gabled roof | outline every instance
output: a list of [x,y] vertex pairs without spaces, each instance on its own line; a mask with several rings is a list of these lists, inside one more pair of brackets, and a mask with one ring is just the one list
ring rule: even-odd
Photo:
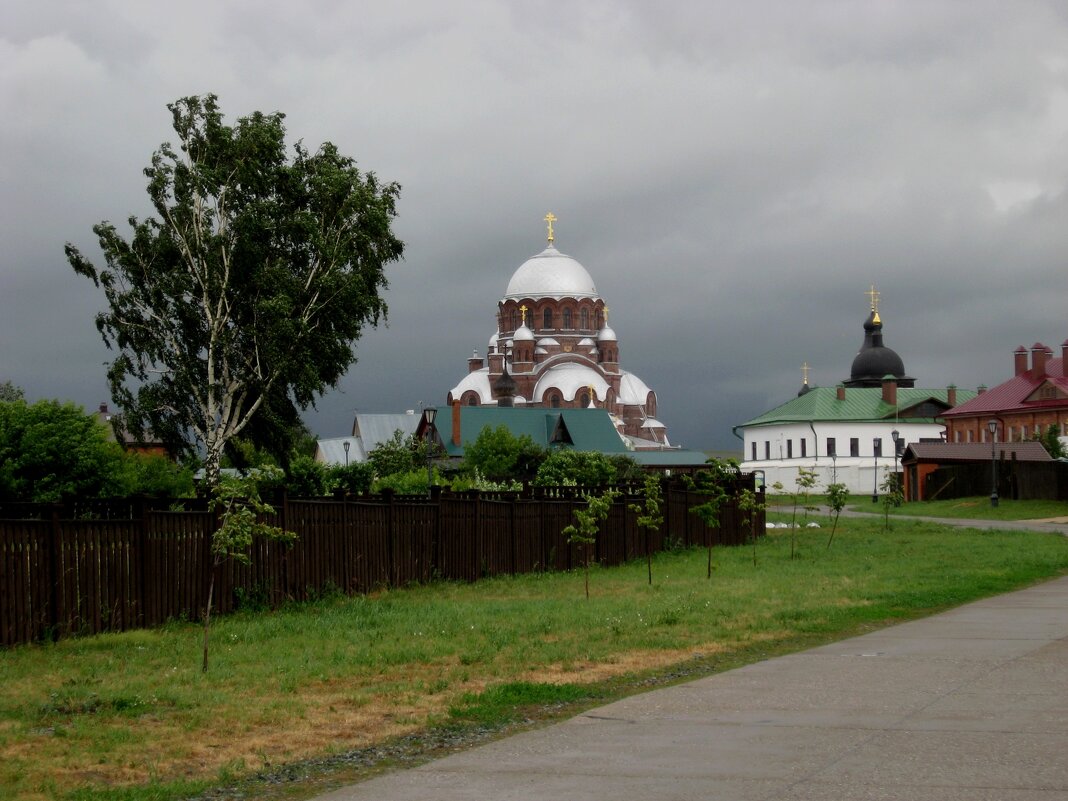
[[[609,413],[602,409],[558,409],[484,406],[459,406],[461,446],[453,445],[453,410],[448,407],[437,408],[434,426],[439,440],[449,456],[462,456],[465,446],[475,440],[485,427],[495,428],[503,425],[516,437],[527,435],[540,447],[569,447],[577,450],[607,453],[627,453],[623,441],[613,424]],[[425,424],[421,422],[417,432],[418,436],[425,436]]]
[[[1033,370],[1025,371],[954,408],[946,413],[945,417],[963,417],[1035,410],[1045,407],[1064,408],[1068,403],[1068,378],[1065,374],[1064,358],[1051,358],[1046,362],[1045,377],[1036,377]],[[1053,398],[1041,398],[1038,390],[1045,386],[1052,387]]]
[[[948,389],[897,388],[897,407],[883,402],[883,392],[881,387],[845,387],[844,400],[838,400],[836,387],[812,387],[808,391],[765,413],[742,424],[744,426],[759,426],[793,422],[880,422],[897,416],[897,420],[912,422],[934,422],[934,417],[916,417],[907,415],[909,411],[929,402],[943,409],[949,409]],[[977,393],[957,389],[957,398],[971,399]]]
[[[908,445],[903,456],[903,462],[916,460],[942,463],[957,462],[991,462],[992,448],[990,443],[966,443],[920,442]],[[1024,441],[1009,443],[994,443],[993,450],[997,458],[1001,459],[1034,462],[1046,462],[1053,461],[1041,443],[1036,441]]]

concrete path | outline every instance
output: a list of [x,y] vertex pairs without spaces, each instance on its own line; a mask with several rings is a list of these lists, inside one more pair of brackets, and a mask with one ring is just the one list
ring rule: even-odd
[[977,602],[940,615],[613,703],[558,724],[514,736],[409,770],[390,774],[322,796],[320,801],[506,799],[569,801],[668,801],[694,799],[829,801],[896,800],[939,801],[1065,801],[1068,797],[1068,580],[1068,576],[1033,588]]

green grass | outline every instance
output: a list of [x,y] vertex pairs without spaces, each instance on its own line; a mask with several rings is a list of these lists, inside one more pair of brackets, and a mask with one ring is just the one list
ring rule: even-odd
[[[900,507],[891,508],[890,515],[907,515],[949,518],[1014,521],[1018,520],[1045,519],[1057,517],[1068,517],[1068,501],[999,499],[998,507],[992,507],[988,496],[903,503]],[[855,500],[851,498],[847,508],[861,512],[873,511],[883,514],[882,504],[872,504],[870,498]]]
[[[706,581],[704,550],[664,554],[654,562],[654,585],[647,586],[644,562],[592,571],[590,601],[584,600],[582,572],[498,578],[474,584],[438,583],[350,599],[332,598],[271,613],[239,614],[217,620],[212,629],[212,669],[206,676],[199,671],[200,630],[193,623],[0,651],[0,798],[169,801],[291,763],[452,732],[495,730],[613,699],[669,677],[702,675],[928,613],[1068,572],[1068,538],[1025,532],[981,532],[897,519],[885,533],[881,520],[842,520],[832,548],[825,548],[830,526],[821,515],[822,528],[797,530],[799,559],[789,560],[791,531],[776,530],[758,544],[755,568],[752,548],[715,549],[713,578]],[[246,797],[280,797],[274,783],[253,783]],[[286,798],[308,797],[323,785],[287,784]],[[345,779],[366,774],[363,767],[341,774]]]

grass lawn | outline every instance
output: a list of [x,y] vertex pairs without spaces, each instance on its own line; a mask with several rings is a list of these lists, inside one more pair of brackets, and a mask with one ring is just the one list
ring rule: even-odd
[[[953,518],[991,520],[1024,520],[1068,517],[1068,502],[1061,501],[1000,499],[997,508],[992,507],[988,496],[955,499],[911,502],[890,509],[890,514]],[[873,504],[869,498],[851,498],[847,508],[857,511],[884,513],[882,503]]]
[[[367,767],[290,772],[316,774],[313,781],[283,782],[247,778],[294,763],[390,744],[406,737],[493,730],[575,710],[643,689],[665,676],[702,675],[921,615],[1068,572],[1068,539],[1046,534],[963,530],[899,519],[884,533],[881,520],[843,519],[828,551],[829,523],[820,529],[774,530],[753,548],[716,549],[714,577],[706,581],[704,550],[663,554],[654,562],[654,584],[647,585],[645,562],[592,571],[590,601],[584,600],[582,572],[501,578],[473,584],[437,583],[354,598],[330,598],[273,612],[235,614],[212,625],[212,670],[200,673],[200,629],[193,623],[0,651],[0,798],[159,801],[182,798],[242,780],[246,798],[301,798],[366,774]],[[799,559],[788,558],[795,532]]]

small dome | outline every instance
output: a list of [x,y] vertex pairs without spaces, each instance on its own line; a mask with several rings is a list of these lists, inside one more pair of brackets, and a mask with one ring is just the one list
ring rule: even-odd
[[598,341],[617,341],[617,336],[613,329],[606,324],[600,331],[598,334]]
[[543,251],[529,259],[516,270],[508,284],[505,295],[505,299],[511,298],[515,299],[528,298],[597,297],[597,292],[591,276],[578,261],[558,251],[551,245]]
[[552,337],[544,337],[538,340],[538,345],[541,347],[559,347],[560,345],[559,341]]
[[488,345],[489,350],[491,351],[496,348],[499,340],[499,335],[496,331],[489,340]]
[[522,341],[534,341],[534,336],[532,331],[524,323],[514,332],[513,341],[517,342]]

